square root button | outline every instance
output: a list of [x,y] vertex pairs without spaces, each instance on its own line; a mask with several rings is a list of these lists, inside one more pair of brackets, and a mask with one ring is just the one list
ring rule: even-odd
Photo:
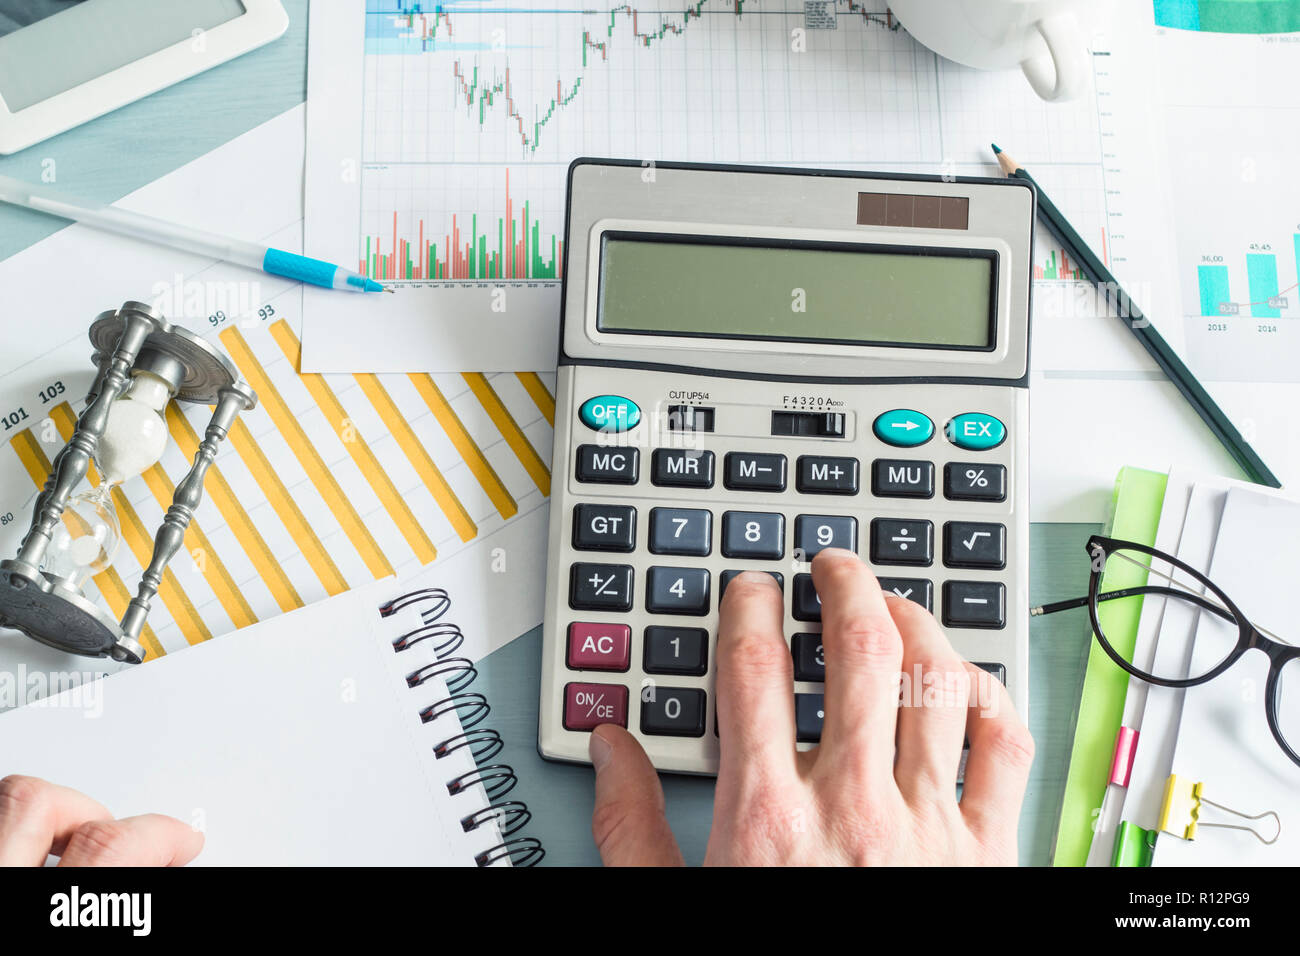
[[631,628],[626,624],[574,622],[570,624],[568,633],[567,662],[569,669],[625,671],[629,668]]
[[565,685],[563,722],[566,729],[576,731],[589,731],[604,723],[611,723],[626,727],[628,706],[628,688],[622,685],[574,682]]

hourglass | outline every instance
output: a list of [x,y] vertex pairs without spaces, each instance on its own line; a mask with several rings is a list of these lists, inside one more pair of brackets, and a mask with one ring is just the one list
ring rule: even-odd
[[[155,309],[138,302],[126,302],[120,309],[99,315],[88,330],[97,372],[71,440],[55,455],[50,476],[37,498],[31,523],[15,558],[0,562],[0,626],[13,628],[40,642],[76,654],[139,664],[144,652],[138,640],[167,565],[181,545],[202,493],[205,474],[239,413],[256,405],[256,395],[239,377],[237,368],[217,349],[184,328],[171,325]],[[213,405],[213,412],[189,473],[177,484],[171,504],[155,536],[153,553],[137,590],[120,623],[83,594],[86,580],[110,566],[120,538],[120,525],[111,500],[112,489],[156,464],[167,447],[166,405],[172,400]],[[74,493],[87,476],[93,461],[102,477],[97,488]]]

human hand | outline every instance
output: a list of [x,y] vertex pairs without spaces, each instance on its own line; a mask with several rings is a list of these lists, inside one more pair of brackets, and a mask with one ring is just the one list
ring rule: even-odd
[[[827,548],[812,561],[813,582],[821,599],[826,670],[824,727],[819,747],[801,753],[795,749],[792,661],[783,633],[783,595],[770,575],[751,571],[732,580],[721,603],[717,651],[717,708],[721,754],[706,865],[1010,865],[1016,862],[1016,830],[1034,745],[1000,681],[958,657],[934,617],[914,602],[884,594],[869,568],[852,552]],[[683,858],[666,820],[660,779],[636,739],[620,726],[601,725],[588,744],[597,775],[593,835],[606,865],[680,865]],[[970,745],[961,801],[957,799],[956,780],[964,738]]]
[[100,804],[79,792],[33,777],[13,775],[0,779],[0,866],[43,866],[48,855],[60,856],[60,866],[181,866],[193,859],[202,850],[204,835],[173,817],[152,814],[116,819]]

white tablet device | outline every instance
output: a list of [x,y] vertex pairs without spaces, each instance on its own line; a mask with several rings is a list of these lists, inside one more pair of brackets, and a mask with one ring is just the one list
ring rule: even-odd
[[0,36],[0,154],[13,153],[253,49],[282,35],[289,22],[280,0],[81,0],[77,2],[33,0],[11,6],[0,1],[0,33],[7,27],[11,31]]

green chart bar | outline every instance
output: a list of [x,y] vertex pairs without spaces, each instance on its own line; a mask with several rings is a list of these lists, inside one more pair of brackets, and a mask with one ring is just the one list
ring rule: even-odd
[[1261,253],[1247,253],[1247,269],[1252,318],[1280,318],[1280,309],[1269,304],[1269,300],[1276,300],[1278,296],[1278,286],[1276,258],[1273,254]]
[[1222,265],[1198,265],[1198,281],[1200,297],[1201,316],[1221,316],[1225,314],[1221,304],[1231,302],[1228,280],[1228,268]]

